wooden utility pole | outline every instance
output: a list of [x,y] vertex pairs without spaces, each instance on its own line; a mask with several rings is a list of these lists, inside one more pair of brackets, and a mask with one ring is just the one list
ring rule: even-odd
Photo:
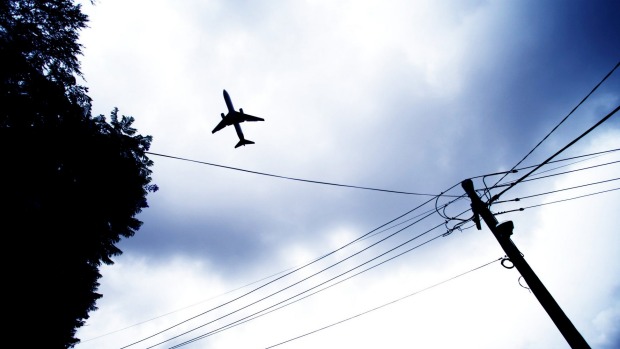
[[474,215],[474,220],[479,230],[481,229],[479,218],[481,216],[496,238],[510,260],[522,276],[533,293],[539,301],[566,340],[572,349],[590,349],[590,347],[554,299],[523,257],[523,256],[511,239],[510,240],[514,226],[512,221],[507,221],[499,224],[487,205],[480,198],[476,193],[471,179],[462,181],[461,185],[471,200],[471,205]]

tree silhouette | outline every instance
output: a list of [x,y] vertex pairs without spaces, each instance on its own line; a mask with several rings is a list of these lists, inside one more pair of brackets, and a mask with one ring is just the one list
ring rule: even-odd
[[80,5],[70,0],[9,1],[0,2],[0,143],[0,229],[3,237],[4,287],[10,303],[6,318],[10,324],[7,333],[29,347],[68,348],[77,345],[76,331],[96,308],[95,303],[102,295],[98,293],[101,263],[114,264],[111,258],[123,252],[114,245],[122,239],[133,236],[143,223],[134,217],[147,206],[146,195],[158,187],[150,183],[152,162],[146,155],[152,140],[151,136],[140,136],[132,126],[133,117],[119,116],[116,107],[111,113],[109,123],[103,115],[93,117],[87,88],[76,83],[76,76],[81,77],[78,57],[82,49],[77,41],[79,30],[85,28],[88,18],[81,11]]

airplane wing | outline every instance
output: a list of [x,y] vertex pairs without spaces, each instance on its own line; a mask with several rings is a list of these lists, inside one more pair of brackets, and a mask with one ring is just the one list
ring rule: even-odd
[[227,126],[227,123],[225,119],[224,119],[220,121],[217,126],[213,129],[212,133],[214,133],[222,129]]
[[226,127],[227,126],[237,124],[246,121],[264,121],[264,119],[262,118],[243,113],[237,112],[230,112],[226,115],[222,115],[222,120],[218,124],[212,131],[212,134]]
[[241,119],[241,121],[264,121],[264,119],[259,117],[258,117],[243,113],[244,114],[238,113],[237,113],[238,115]]

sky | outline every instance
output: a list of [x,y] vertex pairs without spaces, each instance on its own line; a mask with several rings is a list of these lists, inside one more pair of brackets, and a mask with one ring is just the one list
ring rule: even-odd
[[[488,228],[475,229],[460,182],[471,177],[477,190],[522,179],[490,207],[500,221],[514,221],[513,242],[591,348],[620,348],[620,220],[619,159],[620,119],[616,113],[563,151],[558,153],[620,105],[620,72],[614,71],[580,106],[579,104],[620,61],[620,4],[616,1],[339,1],[101,0],[82,3],[90,25],[80,33],[82,69],[95,114],[108,115],[117,106],[121,115],[133,116],[139,134],[154,136],[149,156],[154,162],[152,180],[161,190],[148,195],[149,206],[136,217],[144,223],[135,236],[121,241],[113,265],[102,266],[97,308],[76,335],[83,341],[76,348],[291,348],[566,348],[570,347],[516,269],[504,268],[499,261],[505,254]],[[211,134],[226,109],[222,90],[226,89],[235,107],[266,121],[241,123],[246,138],[256,143],[234,149],[238,139],[232,126]],[[572,159],[549,164],[522,178],[556,153],[554,160]],[[516,168],[526,168],[512,174],[480,177]]]

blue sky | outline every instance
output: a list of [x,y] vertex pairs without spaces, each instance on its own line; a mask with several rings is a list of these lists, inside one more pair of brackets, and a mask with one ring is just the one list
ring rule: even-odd
[[[464,193],[459,184],[463,179],[511,169],[533,148],[608,74],[620,59],[620,5],[612,1],[291,1],[287,2],[106,0],[83,5],[91,24],[81,35],[84,51],[82,66],[94,105],[93,114],[108,114],[114,107],[135,118],[139,133],[153,135],[152,153],[291,178],[432,195],[452,189],[437,201],[439,206]],[[136,236],[119,242],[124,253],[102,269],[99,308],[77,335],[84,342],[76,348],[119,348],[173,327],[130,348],[167,347],[187,341],[316,286],[439,225],[398,252],[441,235],[457,222],[434,213],[434,201],[393,224],[397,224],[427,210],[430,217],[316,276],[292,286],[300,280],[390,235],[414,220],[372,235],[310,266],[235,301],[222,305],[272,279],[254,282],[308,262],[329,253],[422,204],[433,196],[402,194],[296,181],[154,155],[153,179],[161,190],[149,195],[149,207],[137,217],[145,223]],[[435,348],[566,348],[567,344],[533,295],[519,284],[519,273],[494,264],[367,314],[285,344],[278,347]],[[618,226],[619,190],[561,203],[550,202],[619,187],[617,180],[602,184],[492,206],[495,212],[545,204],[497,217],[515,222],[513,239],[540,278],[592,347],[613,348],[620,345],[620,275]],[[241,325],[189,344],[187,348],[266,348],[390,302],[504,256],[489,230],[458,230],[308,298]],[[524,167],[541,163],[620,105],[620,73],[616,72],[519,166]],[[618,163],[522,183],[505,193],[506,200],[617,178]],[[620,121],[615,115],[557,158],[564,158],[620,148]],[[238,140],[232,128],[211,133],[226,108],[221,90],[227,89],[235,106],[266,121],[241,125],[246,137],[257,144],[234,149]],[[540,169],[550,174],[618,161],[619,155],[614,152],[594,158],[583,158]],[[445,214],[452,219],[469,207],[466,199],[447,206]],[[290,285],[288,289],[259,302],[263,298]],[[503,180],[517,180],[524,170]]]

